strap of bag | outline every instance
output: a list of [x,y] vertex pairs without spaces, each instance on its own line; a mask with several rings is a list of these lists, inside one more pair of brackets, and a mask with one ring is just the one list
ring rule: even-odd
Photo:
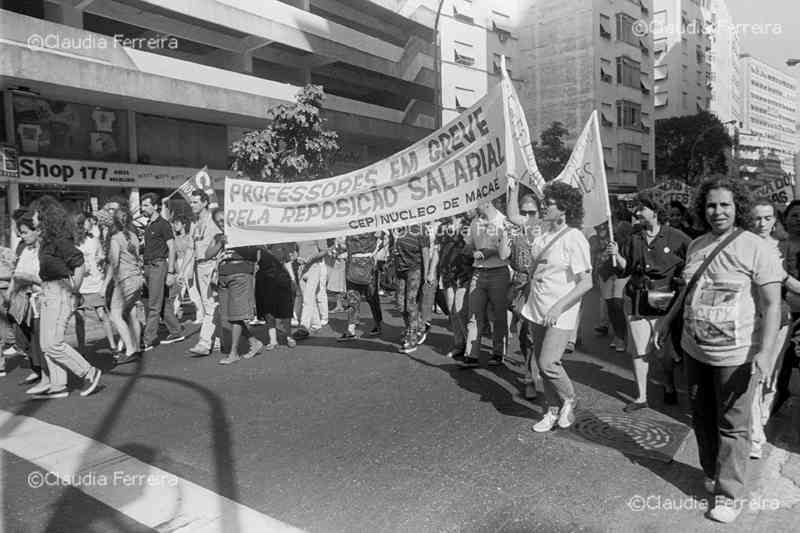
[[533,273],[538,266],[541,260],[557,241],[561,239],[572,227],[567,226],[560,231],[540,252],[534,260],[532,261],[530,274],[534,274]]

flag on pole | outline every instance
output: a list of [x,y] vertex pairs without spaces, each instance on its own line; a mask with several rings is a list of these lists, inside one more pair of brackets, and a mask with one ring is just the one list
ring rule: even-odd
[[[583,195],[584,217],[584,232],[593,233],[593,227],[611,220],[608,191],[597,111],[595,109],[590,117],[575,145],[571,155],[564,169],[553,181],[560,181],[579,189]],[[613,231],[610,224],[609,231]]]
[[190,198],[193,191],[198,190],[202,190],[208,195],[209,201],[209,208],[215,208],[219,206],[213,186],[213,182],[207,171],[206,165],[193,176],[189,178],[174,192],[170,196],[170,197],[176,193],[180,193],[183,198],[190,203]]
[[505,152],[509,155],[506,169],[509,181],[509,188],[513,188],[514,185],[511,180],[524,184],[532,190],[537,197],[542,198],[545,181],[539,170],[535,160],[530,133],[525,115],[513,84],[506,70],[506,57],[501,54],[501,71],[502,75],[501,84],[504,104],[503,110],[506,127],[505,138]]

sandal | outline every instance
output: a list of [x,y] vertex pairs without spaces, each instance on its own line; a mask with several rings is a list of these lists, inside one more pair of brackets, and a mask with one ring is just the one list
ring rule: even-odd
[[264,346],[264,349],[269,351],[273,350],[279,346],[277,343],[269,343]]

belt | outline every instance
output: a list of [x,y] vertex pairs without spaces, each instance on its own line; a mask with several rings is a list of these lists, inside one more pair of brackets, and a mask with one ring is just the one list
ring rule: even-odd
[[370,252],[365,252],[363,253],[353,253],[352,252],[351,257],[371,257],[374,255]]
[[477,267],[479,266],[474,267],[475,270],[486,271],[497,270],[504,269],[508,269],[508,265],[502,265],[504,266],[490,267]]

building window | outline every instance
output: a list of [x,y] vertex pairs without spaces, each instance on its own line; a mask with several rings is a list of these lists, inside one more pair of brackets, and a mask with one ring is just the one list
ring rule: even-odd
[[649,95],[651,91],[651,88],[649,84],[643,77],[647,75],[643,74],[643,76],[640,80],[640,88],[642,93],[646,95]]
[[635,46],[639,46],[638,38],[633,31],[633,23],[637,20],[625,13],[617,13],[616,18],[617,40],[620,40]]
[[668,105],[668,94],[667,90],[662,92],[655,93],[654,104],[655,107],[662,107]]
[[700,64],[705,60],[705,55],[703,50],[701,46],[697,44],[696,49],[696,55],[697,63]]
[[682,92],[682,106],[684,110],[688,110],[689,109],[688,98],[688,93],[686,92]]
[[604,111],[601,111],[601,125],[605,127],[613,127],[614,125],[613,121],[609,119]]
[[668,78],[668,67],[667,63],[662,65],[658,65],[654,66],[654,80],[659,81],[664,80]]
[[641,131],[645,133],[649,133],[651,129],[650,122],[650,118],[649,114],[645,113],[642,113],[641,120]]
[[454,41],[454,61],[457,63],[468,66],[473,66],[475,63],[475,59],[473,47],[471,44],[458,41]]
[[507,14],[494,10],[491,11],[492,25],[492,31],[497,34],[498,38],[501,43],[505,43],[511,36],[510,23],[510,18]]
[[641,153],[641,170],[644,171],[648,171],[649,169],[649,154],[645,153]]
[[668,47],[666,38],[661,38],[654,41],[654,54],[656,58],[657,58],[666,51]]
[[455,86],[455,107],[459,112],[463,112],[465,110],[474,103],[475,99],[475,91],[468,88],[461,87]]
[[637,145],[620,143],[618,146],[617,151],[618,155],[617,160],[617,166],[621,171],[638,172],[641,170],[641,159],[642,155],[641,150],[641,146]]
[[617,83],[625,86],[637,89],[640,89],[640,63],[634,60],[624,56],[617,58]]
[[619,100],[616,102],[617,114],[617,124],[622,127],[639,131],[641,127],[641,105],[637,103],[625,100]]
[[474,23],[474,20],[472,8],[472,0],[456,0],[453,4],[453,13],[455,18],[464,22],[470,23]]
[[611,34],[608,29],[610,26],[610,20],[608,16],[600,14],[600,34],[602,38],[611,39]]

